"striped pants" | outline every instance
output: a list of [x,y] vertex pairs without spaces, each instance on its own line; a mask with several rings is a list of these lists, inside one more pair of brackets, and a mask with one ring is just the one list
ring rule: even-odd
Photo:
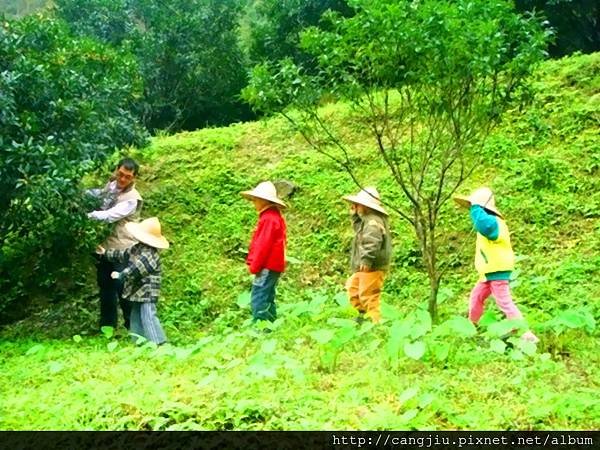
[[130,327],[130,333],[133,334],[132,338],[136,343],[137,339],[137,335],[141,336],[148,340],[153,342],[159,345],[166,342],[166,337],[156,313],[156,304],[152,303],[130,302],[131,306]]

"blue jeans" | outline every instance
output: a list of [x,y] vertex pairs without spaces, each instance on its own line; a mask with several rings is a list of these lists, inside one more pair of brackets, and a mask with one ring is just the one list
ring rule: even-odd
[[[130,332],[143,337],[159,345],[166,342],[166,337],[156,313],[156,303],[129,302],[131,307],[131,325]],[[136,336],[132,336],[134,342],[138,341]]]
[[274,321],[276,317],[275,295],[277,283],[281,274],[267,269],[262,269],[255,277],[252,284],[251,299],[251,303],[252,313],[254,320],[265,320]]

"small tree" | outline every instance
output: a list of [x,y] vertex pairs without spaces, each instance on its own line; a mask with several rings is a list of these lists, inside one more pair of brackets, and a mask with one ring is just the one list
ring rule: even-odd
[[440,260],[440,214],[445,203],[481,162],[478,149],[502,115],[514,102],[516,94],[524,92],[528,76],[535,64],[544,57],[547,35],[536,17],[517,15],[507,1],[491,0],[483,2],[426,0],[422,1],[353,1],[357,13],[352,19],[331,15],[332,31],[310,29],[303,35],[302,47],[319,58],[319,74],[309,74],[287,59],[276,66],[262,65],[254,69],[250,84],[243,96],[256,108],[266,111],[279,111],[299,130],[310,145],[335,161],[348,172],[357,185],[361,185],[353,155],[340,125],[324,114],[318,104],[325,98],[333,98],[349,103],[353,116],[353,122],[369,133],[390,176],[403,194],[404,199],[385,203],[414,227],[430,284],[429,311],[434,320],[437,315],[437,295],[445,267]]

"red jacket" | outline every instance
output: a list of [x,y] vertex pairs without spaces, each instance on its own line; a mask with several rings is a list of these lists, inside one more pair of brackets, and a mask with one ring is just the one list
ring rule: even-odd
[[274,206],[260,213],[259,220],[250,244],[248,256],[246,260],[249,270],[253,275],[265,268],[277,272],[283,272],[285,268],[286,223],[279,210]]

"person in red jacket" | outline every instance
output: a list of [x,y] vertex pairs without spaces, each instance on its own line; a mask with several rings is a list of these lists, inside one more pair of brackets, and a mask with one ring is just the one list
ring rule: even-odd
[[246,262],[250,272],[255,275],[252,286],[251,297],[251,307],[254,320],[265,320],[274,321],[276,317],[275,294],[276,286],[281,274],[285,269],[286,224],[280,210],[286,207],[283,201],[278,198],[275,186],[268,180],[257,185],[253,190],[241,192],[242,196],[252,201],[259,215],[259,220],[252,237]]

